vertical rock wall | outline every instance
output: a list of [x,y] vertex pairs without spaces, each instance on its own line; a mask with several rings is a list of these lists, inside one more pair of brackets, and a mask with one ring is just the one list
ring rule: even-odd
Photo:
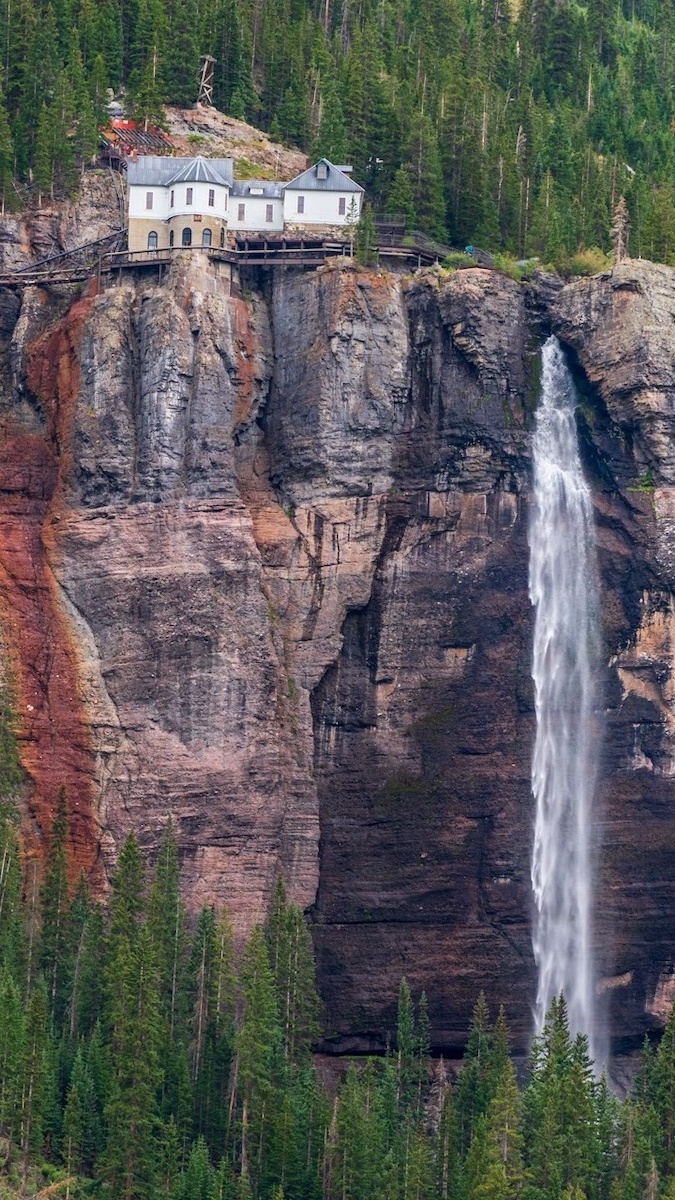
[[240,936],[264,915],[276,872],[283,870],[294,898],[311,910],[330,1049],[383,1046],[401,975],[428,994],[436,1044],[459,1048],[477,991],[506,1006],[518,1043],[528,1042],[534,986],[530,938],[531,613],[527,594],[529,437],[542,325],[551,322],[583,366],[580,426],[599,527],[607,665],[600,813],[604,843],[596,935],[615,1035],[629,1037],[660,1023],[675,988],[670,929],[673,821],[672,552],[670,341],[661,331],[675,312],[673,272],[642,266],[556,292],[480,270],[403,279],[339,264],[306,274],[280,271],[241,297],[200,251],[175,264],[164,284],[131,275],[83,298],[35,292],[0,295],[0,614],[5,684],[15,691],[24,766],[26,845],[44,849],[59,784],[68,791],[76,867],[98,872],[101,885],[131,827],[152,856],[169,812],[176,824],[188,907],[227,901]]

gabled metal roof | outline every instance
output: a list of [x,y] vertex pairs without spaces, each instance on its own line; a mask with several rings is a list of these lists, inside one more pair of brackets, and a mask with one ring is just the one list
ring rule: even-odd
[[[323,158],[284,186],[286,190],[311,191],[316,190],[338,192],[347,192],[362,193],[364,189],[325,158]],[[323,179],[318,178],[318,168],[320,164],[325,164],[327,168],[327,177]]]
[[127,178],[129,186],[166,186],[170,178],[176,172],[176,161],[173,157],[144,155],[135,160],[127,159]]
[[158,186],[167,187],[177,182],[206,182],[224,186],[231,186],[233,179],[233,162],[232,158],[222,159],[205,159],[201,156],[191,159],[184,159],[162,156],[143,156],[134,161],[128,160],[127,177],[129,186]]

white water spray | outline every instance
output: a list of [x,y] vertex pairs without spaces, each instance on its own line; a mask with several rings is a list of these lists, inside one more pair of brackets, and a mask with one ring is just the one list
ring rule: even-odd
[[540,1033],[550,1000],[562,991],[566,997],[571,1033],[586,1032],[592,1058],[597,1055],[591,929],[592,905],[592,861],[591,828],[596,756],[594,685],[599,658],[595,571],[595,543],[591,497],[581,469],[574,412],[578,398],[559,343],[551,336],[544,345],[542,355],[542,390],[533,443],[534,473],[534,510],[530,530],[529,593],[535,612],[533,666],[536,718],[536,736],[532,766],[532,786],[536,809],[531,875],[535,906],[533,949],[538,971],[536,1030]]

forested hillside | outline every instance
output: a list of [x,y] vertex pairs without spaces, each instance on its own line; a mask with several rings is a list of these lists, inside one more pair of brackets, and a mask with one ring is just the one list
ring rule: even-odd
[[360,1060],[348,1067],[334,1095],[324,1084],[311,1055],[320,1019],[309,934],[299,908],[287,902],[279,881],[265,927],[256,927],[241,954],[236,953],[226,912],[206,907],[189,931],[178,892],[178,860],[171,822],[165,830],[152,877],[148,878],[137,841],[131,834],[121,851],[107,910],[91,900],[84,881],[68,888],[66,798],[62,791],[44,872],[30,859],[23,875],[17,830],[7,801],[0,814],[0,1198],[103,1195],[119,1200],[628,1200],[672,1196],[675,1183],[675,1020],[672,1016],[658,1051],[646,1051],[633,1096],[621,1105],[593,1072],[584,1035],[571,1039],[563,997],[553,1003],[542,1036],[534,1042],[525,1085],[520,1087],[509,1054],[508,1029],[503,1012],[493,1025],[483,997],[478,997],[464,1061],[455,1084],[441,1062],[432,1067],[425,1000],[400,983],[397,1026],[384,1059]]
[[0,61],[8,122],[0,118],[0,173],[6,202],[14,202],[12,176],[21,186],[31,181],[42,191],[70,189],[96,142],[95,123],[104,116],[105,89],[125,87],[137,115],[161,120],[161,102],[189,105],[196,99],[199,54],[216,56],[215,103],[227,113],[245,118],[309,152],[351,162],[377,210],[405,211],[412,223],[461,247],[468,242],[556,260],[580,246],[608,248],[612,209],[624,192],[632,215],[631,253],[671,262],[675,254],[674,142],[675,12],[665,0],[590,0],[586,6],[564,0],[430,0],[184,0],[3,0],[0,21]]

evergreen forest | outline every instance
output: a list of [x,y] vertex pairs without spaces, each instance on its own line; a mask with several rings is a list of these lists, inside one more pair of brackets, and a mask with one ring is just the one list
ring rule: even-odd
[[560,264],[581,249],[610,249],[612,216],[622,195],[630,212],[629,254],[675,263],[675,8],[671,0],[395,0],[83,0],[0,0],[0,191],[4,207],[73,191],[79,172],[97,150],[97,126],[106,120],[107,89],[124,90],[128,109],[141,120],[162,123],[164,102],[187,106],[197,99],[200,54],[215,56],[215,103],[225,113],[246,119],[310,154],[353,164],[355,177],[365,184],[374,211],[405,213],[409,224],[461,249],[467,244]]
[[195,922],[188,922],[179,894],[176,839],[169,819],[150,875],[133,833],[121,849],[106,908],[91,897],[84,879],[69,885],[67,797],[62,789],[44,864],[23,855],[11,799],[21,781],[10,725],[0,724],[0,1198],[96,1196],[122,1200],[669,1200],[675,1195],[675,1015],[656,1050],[646,1044],[633,1093],[621,1104],[594,1071],[584,1036],[571,1037],[563,996],[552,1003],[543,1033],[535,1040],[523,1080],[518,1078],[510,1057],[508,1028],[503,1011],[492,1021],[483,996],[477,1000],[464,1060],[452,1080],[442,1061],[432,1062],[425,997],[413,997],[404,978],[400,984],[397,1021],[386,1056],[354,1060],[326,1082],[311,1051],[322,1029],[311,939],[302,913],[277,882],[267,921],[236,952],[227,913],[205,907]]

